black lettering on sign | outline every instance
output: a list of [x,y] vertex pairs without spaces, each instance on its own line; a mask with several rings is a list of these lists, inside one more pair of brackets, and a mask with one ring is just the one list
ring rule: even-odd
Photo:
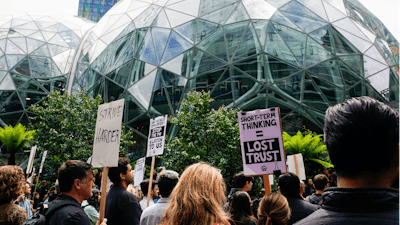
[[98,143],[105,143],[116,142],[118,139],[119,141],[120,131],[119,129],[113,130],[108,130],[100,128],[98,128],[96,134],[95,141],[96,145]]
[[153,138],[160,137],[164,136],[164,131],[165,127],[163,125],[162,127],[158,127],[151,129],[150,138]]
[[245,142],[243,143],[244,145],[245,156],[246,164],[255,164],[259,163],[270,162],[281,161],[281,156],[279,148],[279,139],[277,138],[273,138],[271,139],[267,139]]

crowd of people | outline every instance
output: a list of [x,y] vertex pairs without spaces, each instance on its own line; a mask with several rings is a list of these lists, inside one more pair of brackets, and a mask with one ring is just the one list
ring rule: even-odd
[[[99,190],[99,173],[93,175],[91,165],[79,160],[70,160],[62,164],[58,171],[58,178],[55,186],[49,188],[44,181],[39,193],[31,193],[31,186],[26,182],[23,170],[18,166],[0,166],[0,225],[19,225],[40,217],[46,219],[46,224],[113,225],[135,224],[140,225],[186,225],[191,224],[226,225],[349,224],[399,224],[399,113],[391,107],[369,97],[358,97],[346,100],[342,103],[329,107],[326,112],[324,128],[324,142],[327,148],[330,160],[335,167],[335,173],[330,175],[324,167],[321,173],[306,181],[301,181],[297,175],[289,172],[278,176],[278,192],[265,194],[265,189],[260,192],[261,196],[252,199],[248,192],[252,190],[254,178],[245,176],[244,172],[238,172],[234,177],[234,186],[227,195],[224,179],[220,170],[204,162],[195,163],[187,167],[181,175],[171,170],[162,170],[150,186],[149,180],[144,180],[140,185],[142,194],[133,187],[133,173],[129,159],[121,157],[118,161],[118,166],[109,169],[108,177],[113,184],[106,194],[105,219],[100,222],[99,215],[101,194]],[[331,183],[338,187],[328,187]]]

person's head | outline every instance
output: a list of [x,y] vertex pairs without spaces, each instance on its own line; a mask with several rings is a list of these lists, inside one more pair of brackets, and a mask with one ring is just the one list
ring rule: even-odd
[[182,174],[177,185],[173,190],[170,196],[170,204],[166,210],[162,224],[169,224],[178,225],[198,223],[208,224],[225,223],[229,220],[229,216],[223,211],[222,203],[226,201],[225,193],[225,184],[222,176],[219,170],[212,166],[204,162],[200,162],[187,167]]
[[[153,180],[152,183],[151,187],[151,191],[150,195],[151,199],[153,199],[157,198],[159,190],[158,185],[156,180]],[[140,187],[145,197],[146,196],[148,195],[148,192],[150,181],[149,179],[145,179],[140,183]]]
[[31,188],[29,184],[27,182],[25,185],[24,192],[25,196],[27,196],[31,194]]
[[289,222],[291,212],[289,206],[287,199],[283,195],[276,193],[270,193],[262,198],[259,204],[258,213],[259,217],[257,225],[285,225]]
[[335,168],[338,177],[357,177],[365,172],[370,173],[385,173],[389,171],[398,170],[399,166],[399,151],[398,147],[399,141],[399,113],[394,109],[377,100],[366,96],[347,99],[339,104],[329,107],[326,111],[324,123],[324,142],[327,148],[330,159]]
[[234,177],[235,187],[241,189],[243,191],[250,191],[252,187],[254,180],[254,178],[252,177],[247,177],[245,176],[243,171],[240,172],[234,175]]
[[109,172],[108,176],[111,181],[116,185],[123,185],[123,183],[127,185],[128,185],[133,182],[133,174],[131,173],[132,169],[132,166],[130,165],[130,161],[129,159],[124,157],[120,157],[118,161],[118,166],[109,168]]
[[289,172],[288,173],[280,175],[278,179],[278,188],[281,193],[286,197],[298,197],[300,193],[300,181],[296,174]]
[[305,192],[305,183],[302,181],[300,181],[300,194],[302,197]]
[[17,199],[17,197],[23,193],[25,188],[25,180],[23,171],[21,167],[12,165],[8,165],[6,166],[1,166],[0,169],[0,182],[1,180],[0,189],[0,204],[8,203],[13,199]]
[[172,191],[178,182],[179,180],[179,175],[177,172],[170,170],[165,170],[160,172],[157,177],[157,182],[160,194],[163,198],[168,198],[170,195]]
[[260,191],[260,195],[263,196],[265,195],[265,189],[263,187]]
[[40,198],[39,193],[35,192],[33,195],[35,200],[36,199],[39,200],[39,196]]
[[319,174],[315,176],[313,180],[314,186],[315,189],[318,190],[322,191],[326,188],[328,187],[328,179],[326,175],[324,174]]
[[91,165],[85,162],[77,160],[69,160],[62,164],[59,170],[58,177],[60,192],[69,195],[73,195],[77,200],[79,202],[89,198],[92,196],[91,188],[92,186],[92,179],[93,175],[91,170]]
[[312,179],[308,179],[307,185],[308,184],[310,187],[311,185],[312,187],[313,183]]
[[233,197],[230,205],[229,212],[231,214],[231,218],[236,221],[245,221],[250,219],[253,215],[252,209],[251,207],[252,203],[250,197],[247,192],[241,191],[239,191],[235,193]]
[[48,185],[46,180],[42,180],[42,186],[45,187]]

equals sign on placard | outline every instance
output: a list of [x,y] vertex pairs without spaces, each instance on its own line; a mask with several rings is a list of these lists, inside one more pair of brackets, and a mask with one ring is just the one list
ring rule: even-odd
[[261,130],[257,131],[256,132],[256,137],[263,137],[263,131]]

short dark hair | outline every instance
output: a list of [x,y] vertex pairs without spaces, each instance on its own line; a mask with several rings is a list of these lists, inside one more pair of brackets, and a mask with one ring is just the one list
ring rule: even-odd
[[350,98],[339,104],[329,107],[326,111],[324,127],[324,142],[327,148],[331,162],[335,167],[337,175],[354,176],[364,171],[375,172],[380,172],[386,169],[392,168],[395,162],[393,158],[398,158],[397,148],[399,141],[399,113],[394,109],[389,106],[370,97],[362,96],[363,97]]
[[121,181],[120,177],[120,173],[125,174],[123,175],[127,174],[127,170],[128,170],[127,166],[130,162],[131,161],[127,158],[123,157],[119,157],[118,162],[118,166],[109,168],[108,178],[115,184],[119,184]]
[[313,180],[313,183],[317,191],[318,190],[322,190],[320,191],[324,190],[325,187],[328,183],[328,177],[324,174],[319,174],[315,176]]
[[179,175],[177,172],[170,170],[165,170],[160,172],[157,178],[158,188],[159,186],[159,191],[162,197],[169,197],[169,196],[179,180]]
[[[142,191],[144,196],[147,196],[148,192],[149,184],[150,180],[148,179],[143,180],[140,184],[141,191]],[[152,185],[151,189],[153,190],[155,187],[156,184],[157,186],[157,181],[155,180],[152,181]]]
[[280,188],[281,193],[286,197],[299,197],[300,191],[300,180],[296,174],[289,172],[287,174],[283,174],[279,176],[278,181],[278,185]]
[[59,170],[58,177],[60,192],[70,192],[72,189],[75,179],[78,179],[82,181],[88,176],[87,170],[89,170],[93,167],[91,165],[85,162],[78,160],[69,160],[64,163],[61,166]]
[[237,188],[243,188],[246,184],[247,180],[248,182],[253,181],[254,183],[254,178],[252,177],[247,177],[245,176],[243,171],[240,172],[236,174],[235,174],[233,178],[234,178],[235,186]]

